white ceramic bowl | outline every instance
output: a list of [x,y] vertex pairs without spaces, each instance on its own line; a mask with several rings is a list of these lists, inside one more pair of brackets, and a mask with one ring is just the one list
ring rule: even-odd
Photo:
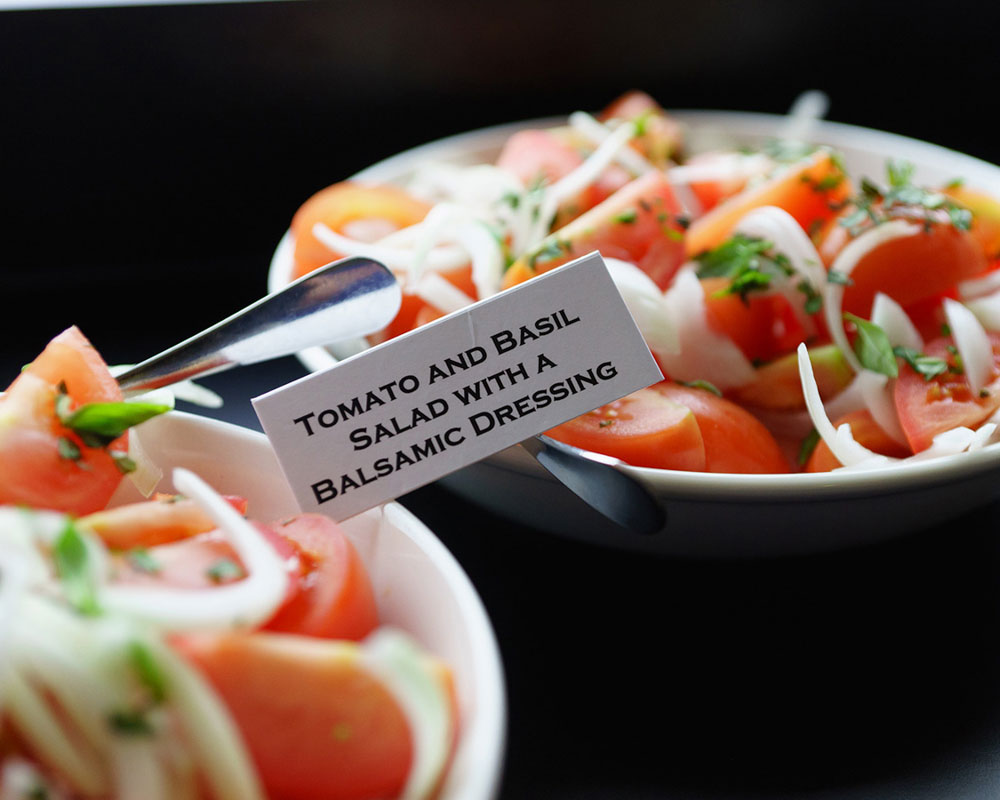
[[[978,452],[907,465],[875,473],[849,472],[778,475],[735,475],[685,472],[626,467],[626,471],[645,482],[667,510],[667,523],[659,533],[646,537],[629,534],[597,514],[555,480],[519,447],[509,449],[441,480],[444,485],[493,512],[520,523],[554,533],[604,545],[683,556],[739,557],[809,554],[876,542],[946,521],[1000,497],[1000,446],[994,444]],[[849,125],[819,121],[809,139],[840,150],[850,175],[883,178],[887,158],[910,160],[916,167],[914,182],[932,184],[963,177],[967,184],[1000,194],[1000,167],[941,147],[905,137]],[[492,160],[512,131],[566,123],[555,118],[504,125],[449,137],[399,154],[356,174],[355,179],[376,182],[397,182],[407,178],[416,163],[429,160],[474,163]],[[671,113],[686,126],[690,142],[727,140],[736,144],[757,145],[776,135],[786,118],[767,114],[709,111],[676,111]],[[291,242],[287,233],[275,251],[268,280],[272,290],[287,282],[291,266]],[[337,362],[331,349],[313,348],[298,355],[303,364],[314,372]]]
[[[389,503],[341,523],[370,571],[382,620],[410,632],[423,646],[452,666],[460,710],[460,741],[440,800],[489,800],[498,794],[505,750],[506,698],[502,664],[492,628],[482,603],[464,571],[443,544],[419,520],[397,503]],[[161,490],[168,491],[171,468],[181,466],[193,471],[219,492],[238,494],[248,499],[250,516],[262,520],[279,519],[299,511],[267,438],[255,431],[195,415],[172,412],[142,425],[142,442],[165,474]],[[138,499],[138,493],[127,480],[111,503]]]

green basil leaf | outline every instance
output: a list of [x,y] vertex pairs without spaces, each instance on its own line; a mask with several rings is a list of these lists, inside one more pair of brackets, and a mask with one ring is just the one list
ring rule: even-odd
[[844,319],[851,322],[857,327],[858,335],[854,344],[854,350],[862,366],[872,371],[894,378],[898,376],[898,366],[894,352],[887,336],[880,327],[849,312],[844,312]]

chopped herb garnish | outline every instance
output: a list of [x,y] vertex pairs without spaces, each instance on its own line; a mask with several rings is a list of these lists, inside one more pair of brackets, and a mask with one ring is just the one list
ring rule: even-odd
[[800,447],[797,458],[797,463],[801,466],[805,466],[819,442],[821,438],[817,430],[813,428],[802,441]]
[[153,703],[158,704],[164,701],[167,695],[167,680],[160,666],[148,646],[137,640],[133,640],[128,647],[128,657],[130,665],[142,684],[148,692]]
[[898,365],[889,340],[884,331],[877,325],[848,312],[844,312],[844,319],[854,324],[858,334],[854,344],[854,350],[863,367],[872,371],[894,378],[898,376]]
[[599,428],[604,428],[612,425],[615,420],[609,419],[605,419],[600,421],[599,422]]
[[613,217],[613,221],[618,223],[631,224],[637,220],[638,214],[635,208],[629,208],[621,211]]
[[911,348],[899,346],[893,348],[893,354],[904,360],[915,371],[929,381],[935,377],[948,371],[949,365],[947,361],[943,359],[924,355]]
[[79,462],[82,457],[82,453],[78,445],[72,440],[66,437],[59,437],[57,441],[57,451],[59,456],[64,459]]
[[782,254],[773,252],[773,244],[769,241],[737,233],[717,247],[704,253],[696,258],[699,265],[697,272],[699,278],[723,277],[729,279],[729,286],[717,294],[738,294],[744,302],[748,302],[747,295],[752,291],[769,289],[773,278],[785,278],[793,273],[787,257]]
[[572,249],[572,243],[555,238],[551,238],[544,241],[529,257],[529,265],[533,268],[539,263],[543,263],[557,259],[561,257],[564,251],[569,254]]
[[[74,411],[69,412],[64,401],[61,408],[57,398],[57,414],[63,425],[78,434],[83,442],[90,447],[105,447],[123,434],[131,427],[170,410],[169,405],[140,402],[104,402],[84,404]],[[69,398],[64,394],[60,394],[58,398]]]
[[117,710],[108,714],[107,721],[109,726],[114,733],[129,736],[148,736],[153,734],[154,730],[144,711],[138,710]]
[[65,595],[70,604],[83,614],[94,615],[99,613],[95,583],[91,572],[89,550],[84,538],[72,520],[67,520],[64,529],[54,542],[52,553],[56,571],[62,583]]
[[861,179],[861,193],[850,201],[856,209],[841,220],[840,224],[849,229],[852,235],[857,235],[868,222],[877,225],[887,221],[893,217],[893,210],[901,206],[923,208],[925,231],[941,219],[933,212],[944,211],[950,224],[959,230],[968,231],[972,223],[972,212],[944,193],[926,189],[913,184],[914,164],[905,161],[889,159],[886,165],[888,188],[884,189],[866,177]]
[[114,464],[121,473],[126,475],[136,471],[137,467],[136,462],[125,453],[118,451],[109,451]]
[[848,275],[832,269],[827,271],[827,278],[830,283],[846,286],[849,286],[853,284],[853,280]]
[[722,398],[722,393],[715,385],[708,381],[700,379],[688,382],[682,381],[676,381],[680,385],[692,388],[699,388],[710,392]]
[[130,565],[139,571],[151,574],[156,574],[162,569],[161,565],[147,549],[142,547],[137,547],[131,549],[126,552],[125,556]]
[[808,314],[814,314],[819,312],[822,307],[822,295],[807,281],[803,280],[795,287],[804,294],[806,298],[804,309]]
[[214,582],[219,583],[244,577],[245,573],[243,569],[239,564],[228,558],[222,558],[213,563],[206,571],[206,575]]

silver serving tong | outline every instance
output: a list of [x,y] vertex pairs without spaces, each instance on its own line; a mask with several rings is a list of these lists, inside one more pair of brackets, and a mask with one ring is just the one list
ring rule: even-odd
[[[392,272],[379,262],[361,256],[336,261],[295,281],[207,329],[120,374],[116,379],[124,392],[135,393],[158,388],[187,379],[213,374],[237,365],[248,365],[292,354],[305,349],[364,336],[389,325],[401,306],[401,290]],[[600,513],[626,529],[647,535],[662,530],[666,517],[662,507],[641,482],[621,470],[623,464],[616,459],[582,450],[539,435],[520,444],[547,471]]]

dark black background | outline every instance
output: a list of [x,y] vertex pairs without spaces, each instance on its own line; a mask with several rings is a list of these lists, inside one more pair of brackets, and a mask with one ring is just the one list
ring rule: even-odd
[[[990,3],[735,2],[505,2],[354,0],[0,11],[0,161],[2,165],[0,366],[10,375],[65,326],[78,323],[111,362],[135,361],[197,331],[262,295],[270,255],[298,205],[311,193],[387,155],[441,136],[494,123],[599,108],[626,88],[644,88],[667,106],[784,112],[801,91],[816,88],[829,93],[831,119],[903,133],[999,162],[996,34],[1000,11]],[[880,547],[827,556],[762,562],[692,562],[628,555],[562,540],[488,516],[434,486],[403,499],[440,534],[470,572],[494,621],[507,669],[511,721],[504,798],[803,797],[990,797],[1000,789],[1000,697],[998,508],[991,508]],[[211,380],[228,398],[221,416],[255,426],[248,398],[303,372],[292,358]]]

